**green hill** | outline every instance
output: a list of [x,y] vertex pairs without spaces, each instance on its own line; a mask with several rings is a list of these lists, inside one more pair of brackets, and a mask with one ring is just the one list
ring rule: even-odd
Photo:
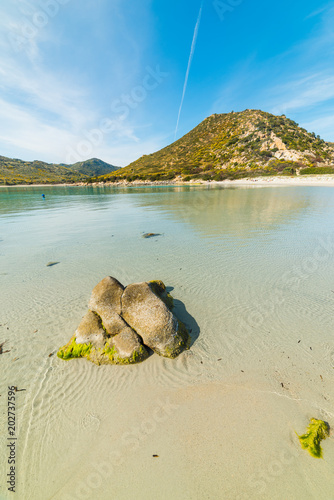
[[18,159],[11,159],[0,155],[0,184],[10,185],[21,184],[35,184],[39,183],[43,184],[85,182],[88,177],[101,175],[112,172],[118,168],[95,158],[71,165],[59,164],[51,164],[40,161],[36,161],[29,162]]
[[69,166],[71,170],[73,170],[87,176],[99,176],[104,175],[119,169],[121,167],[116,167],[96,158],[93,158],[82,162],[78,162]]
[[298,126],[298,124],[284,116],[277,116],[258,110],[246,110],[242,112],[233,112],[226,114],[213,114],[179,140],[155,153],[143,156],[122,169],[98,179],[100,181],[112,181],[124,179],[130,181],[139,179],[158,180],[165,180],[177,178],[184,180],[200,178],[206,180],[212,179],[219,180],[249,176],[303,173],[314,173],[314,169],[320,173],[334,173],[334,148],[319,137]]

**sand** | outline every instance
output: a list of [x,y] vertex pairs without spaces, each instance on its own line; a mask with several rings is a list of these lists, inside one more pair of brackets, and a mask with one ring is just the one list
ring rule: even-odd
[[205,181],[201,180],[183,181],[179,179],[168,181],[156,181],[152,182],[139,180],[132,182],[123,181],[119,182],[112,182],[85,184],[81,182],[80,183],[64,184],[33,184],[6,186],[0,184],[0,188],[12,188],[23,187],[27,188],[32,187],[57,187],[61,186],[74,187],[94,187],[113,186],[117,187],[136,186],[151,186],[174,185],[188,185],[192,186],[197,185],[204,185],[243,186],[327,186],[334,186],[334,175],[306,175],[297,177],[284,176],[280,176],[249,178],[245,178],[233,180],[215,181]]

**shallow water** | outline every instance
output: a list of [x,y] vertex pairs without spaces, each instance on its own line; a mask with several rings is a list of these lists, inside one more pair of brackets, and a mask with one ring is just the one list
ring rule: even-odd
[[[334,436],[323,442],[324,460],[316,460],[300,448],[295,432],[304,433],[310,417],[325,419],[334,427],[334,339],[333,325],[334,293],[334,187],[270,187],[266,188],[171,187],[133,188],[54,187],[0,188],[0,340],[10,352],[1,355],[1,450],[7,450],[6,393],[8,384],[27,390],[16,393],[17,415],[17,500],[98,499],[284,499],[334,499]],[[53,353],[69,340],[86,310],[92,288],[107,274],[115,277],[124,284],[161,278],[173,292],[177,314],[192,331],[192,348],[173,361],[154,356],[140,365],[125,367],[110,366],[98,367],[84,360],[61,361]],[[11,498],[4,485],[8,466],[4,458],[0,464],[0,499]],[[144,232],[160,233],[156,238],[141,238]]]

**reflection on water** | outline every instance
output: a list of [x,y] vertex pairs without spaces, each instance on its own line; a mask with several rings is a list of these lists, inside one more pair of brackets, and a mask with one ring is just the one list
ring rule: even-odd
[[252,189],[214,188],[180,188],[160,194],[152,195],[142,200],[140,204],[145,207],[160,210],[168,213],[175,219],[192,225],[205,235],[215,235],[220,236],[225,233],[231,233],[242,238],[250,234],[254,231],[263,231],[276,228],[280,224],[285,224],[297,218],[301,212],[309,206],[310,202],[307,194],[297,190],[263,189]]
[[[205,235],[220,236],[225,233],[231,233],[240,237],[250,235],[253,231],[262,232],[293,221],[316,201],[312,196],[310,188],[273,188],[259,189],[203,186],[199,187],[186,186],[154,187],[126,187],[122,188],[104,187],[46,187],[1,188],[0,193],[0,216],[43,212],[66,211],[76,212],[81,211],[108,211],[127,207],[127,211],[134,207],[157,212],[155,216],[167,215],[177,222],[189,224]],[[42,193],[46,194],[46,199],[41,198]]]

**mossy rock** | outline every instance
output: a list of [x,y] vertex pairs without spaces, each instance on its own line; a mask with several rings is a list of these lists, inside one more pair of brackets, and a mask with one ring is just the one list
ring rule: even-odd
[[88,358],[93,345],[84,343],[82,344],[77,344],[76,341],[75,334],[67,344],[59,349],[57,353],[57,356],[62,359],[66,360],[84,357]]
[[122,298],[122,317],[138,334],[143,339],[143,343],[159,355],[172,358],[177,356],[184,347],[184,342],[178,330],[178,320],[160,297],[160,296],[167,293],[162,282],[156,281],[152,283],[145,282],[128,285],[125,289]]
[[158,354],[170,358],[175,358],[184,350],[189,348],[190,342],[189,334],[184,324],[175,317],[171,310],[174,306],[173,298],[167,291],[163,282],[159,280],[133,284],[125,288],[118,281],[111,277],[106,277],[94,288],[89,304],[90,309],[83,318],[78,327],[75,334],[67,344],[59,349],[57,356],[64,360],[79,358],[85,358],[98,365],[105,364],[134,364],[145,360],[149,355],[148,347]]
[[125,357],[120,356],[119,352],[116,347],[107,343],[102,351],[103,355],[105,355],[112,364],[123,365],[131,364],[135,364],[144,361],[149,355],[147,349],[142,345],[139,346],[138,350],[134,350],[131,356]]
[[330,428],[327,422],[313,418],[312,418],[305,434],[301,435],[302,436],[297,435],[301,444],[302,448],[308,450],[311,456],[315,458],[322,458],[322,449],[320,444],[322,440],[326,439],[329,435]]
[[57,352],[57,356],[62,359],[67,360],[79,358],[85,358],[97,365],[113,364],[120,365],[124,365],[135,364],[143,361],[148,358],[149,354],[146,348],[141,344],[128,355],[126,356],[122,355],[119,350],[113,343],[114,339],[108,339],[103,348],[96,347],[90,344],[79,344],[77,343],[74,335],[69,342]]
[[174,308],[174,302],[173,298],[169,292],[167,292],[165,284],[160,280],[153,280],[148,282],[149,285],[152,291],[165,303],[167,307],[171,310]]
[[187,329],[183,323],[179,320],[178,321],[178,327],[177,331],[178,335],[178,342],[176,346],[173,346],[173,349],[169,350],[167,346],[166,348],[167,356],[165,353],[165,357],[168,357],[172,359],[177,357],[181,352],[190,348],[190,337]]

